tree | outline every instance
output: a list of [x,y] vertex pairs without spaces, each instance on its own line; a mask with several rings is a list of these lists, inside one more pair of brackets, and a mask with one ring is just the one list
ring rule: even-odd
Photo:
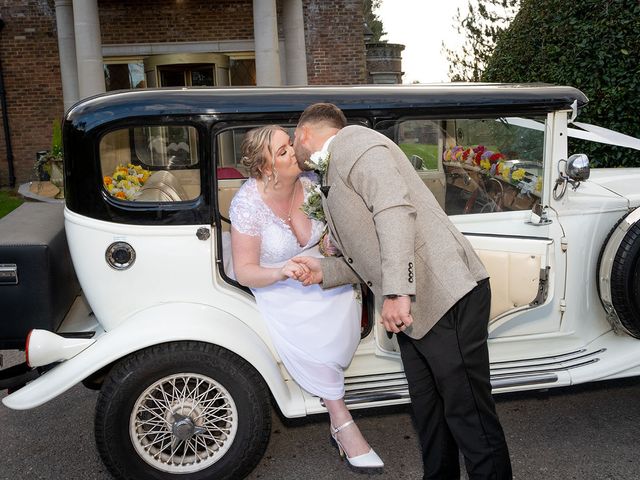
[[[640,61],[638,57],[640,50],[640,2],[634,0],[522,0],[521,8],[508,29],[499,36],[493,55],[488,60],[481,80],[493,82],[541,82],[575,86],[585,93],[590,101],[580,114],[579,121],[603,126],[640,138],[640,95]],[[569,153],[586,152],[595,166],[640,166],[640,153],[626,148],[604,146],[589,142],[571,141]]]
[[375,12],[380,6],[383,0],[364,0],[364,19],[366,24],[373,33],[372,42],[381,42],[381,37],[387,34],[385,31],[381,20]]
[[487,60],[491,57],[496,41],[512,20],[519,8],[520,0],[469,0],[467,15],[463,18],[459,8],[453,23],[457,25],[457,32],[466,38],[462,46],[462,50],[450,49],[443,43],[443,49],[449,62],[449,76],[452,81],[479,81]]

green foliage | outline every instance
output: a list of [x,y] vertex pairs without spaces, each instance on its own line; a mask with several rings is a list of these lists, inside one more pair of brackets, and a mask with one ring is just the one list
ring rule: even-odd
[[464,18],[459,8],[454,21],[458,33],[465,38],[462,49],[449,48],[443,43],[442,47],[449,63],[449,76],[452,81],[479,81],[483,70],[486,63],[491,56],[497,40],[513,18],[518,10],[521,0],[469,0],[468,9]]
[[438,170],[438,145],[426,144],[403,143],[398,145],[408,158],[410,158],[414,155],[419,156],[422,160],[422,169],[433,170]]
[[382,36],[386,35],[383,25],[381,20],[375,12],[380,6],[383,0],[364,0],[364,21],[371,30],[373,35],[371,42],[380,42]]
[[56,119],[53,123],[52,132],[52,143],[51,147],[50,154],[57,157],[62,157],[62,134],[60,122]]
[[[494,53],[488,61],[481,80],[492,82],[543,82],[577,87],[589,97],[589,104],[580,112],[579,121],[598,125],[640,138],[640,60],[640,2],[634,0],[522,0],[521,8],[508,29],[499,36]],[[593,166],[640,166],[640,152],[618,147],[612,147],[585,141],[571,140],[569,153],[587,153]]]
[[15,192],[7,190],[0,190],[0,218],[4,216],[19,206],[23,201]]

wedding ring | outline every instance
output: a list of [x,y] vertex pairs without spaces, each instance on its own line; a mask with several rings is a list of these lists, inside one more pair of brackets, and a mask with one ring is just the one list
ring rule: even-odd
[[404,323],[398,323],[400,324],[396,324],[397,329],[398,328],[402,328],[400,327],[404,326]]

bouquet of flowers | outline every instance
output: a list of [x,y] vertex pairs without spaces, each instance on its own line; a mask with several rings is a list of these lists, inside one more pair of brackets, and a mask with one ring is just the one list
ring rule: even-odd
[[148,179],[151,174],[149,170],[144,169],[140,166],[129,163],[125,167],[123,164],[119,164],[112,175],[103,177],[104,188],[113,196],[120,199],[133,200],[137,197],[140,189]]

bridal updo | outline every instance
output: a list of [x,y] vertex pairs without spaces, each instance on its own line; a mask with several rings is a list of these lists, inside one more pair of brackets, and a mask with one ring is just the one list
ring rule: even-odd
[[288,134],[285,129],[277,125],[267,125],[250,130],[246,133],[241,146],[243,166],[247,168],[249,175],[253,178],[264,178],[265,186],[272,178],[265,175],[264,171],[268,161],[271,160],[271,168],[273,172],[274,183],[277,183],[277,172],[274,167],[275,165],[275,159],[271,147],[271,142],[273,135],[276,131],[281,131]]

